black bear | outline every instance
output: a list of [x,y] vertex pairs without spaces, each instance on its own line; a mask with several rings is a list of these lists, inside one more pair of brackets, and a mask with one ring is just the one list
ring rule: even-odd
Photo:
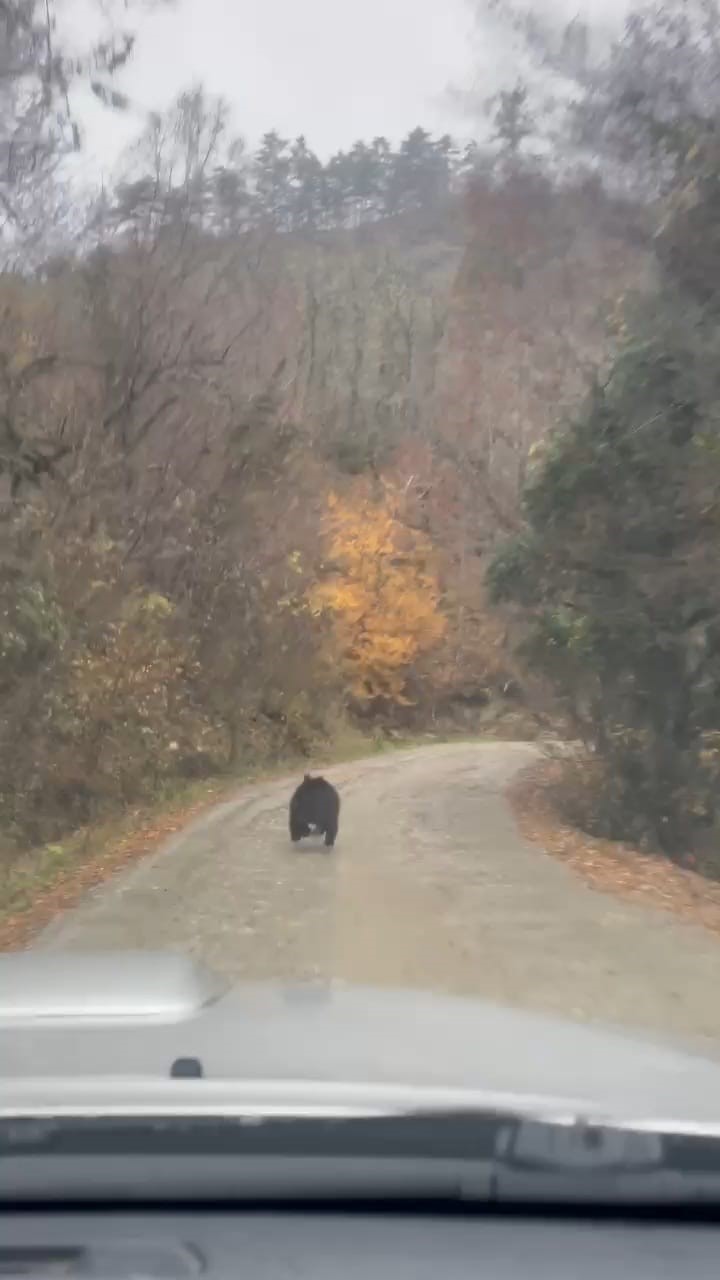
[[310,835],[312,829],[325,837],[325,847],[333,848],[338,833],[340,798],[338,792],[328,781],[321,777],[313,777],[306,774],[303,781],[298,787],[291,798],[289,812],[289,824],[291,840],[295,843]]

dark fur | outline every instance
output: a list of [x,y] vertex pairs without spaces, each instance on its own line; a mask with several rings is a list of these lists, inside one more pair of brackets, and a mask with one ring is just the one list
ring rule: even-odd
[[333,848],[338,833],[340,804],[340,797],[335,788],[322,777],[312,777],[306,774],[303,781],[298,787],[291,798],[289,812],[289,825],[291,840],[295,843],[310,835],[313,828],[320,834],[324,835],[326,848]]

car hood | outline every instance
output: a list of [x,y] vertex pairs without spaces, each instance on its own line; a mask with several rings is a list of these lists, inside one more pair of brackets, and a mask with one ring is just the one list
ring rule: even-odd
[[[472,999],[423,992],[351,987],[341,984],[228,984],[182,955],[114,952],[101,954],[40,951],[0,957],[0,1113],[69,1099],[73,1108],[90,1088],[99,1109],[117,1104],[162,1108],[173,1100],[181,1110],[194,1111],[211,1098],[216,1111],[236,1104],[240,1087],[257,1100],[282,1097],[287,1107],[308,1097],[392,1099],[394,1109],[456,1097],[458,1107],[468,1103],[527,1104],[546,1099],[573,1112],[647,1125],[662,1122],[720,1130],[720,1061],[713,1046],[666,1042],[648,1035],[565,1021]],[[202,1065],[202,1080],[171,1080],[171,1066],[177,1058],[197,1058]]]

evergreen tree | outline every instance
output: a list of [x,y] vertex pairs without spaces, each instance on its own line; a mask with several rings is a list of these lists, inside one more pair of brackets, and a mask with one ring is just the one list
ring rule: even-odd
[[348,194],[353,213],[354,224],[358,225],[377,216],[381,198],[381,172],[378,165],[378,155],[372,147],[361,141],[356,141],[348,157],[348,175],[351,186]]
[[[273,130],[264,136],[254,156],[247,157],[239,140],[226,146],[212,173],[196,162],[193,167],[193,186],[190,192],[185,180],[168,175],[158,204],[157,181],[152,172],[152,156],[144,176],[117,188],[111,213],[116,225],[136,223],[141,216],[170,221],[176,205],[195,225],[222,235],[238,234],[259,223],[268,223],[280,232],[300,232],[357,227],[399,213],[433,209],[446,200],[464,174],[476,164],[477,150],[473,145],[460,154],[450,134],[435,139],[423,128],[416,128],[395,151],[385,137],[377,136],[369,144],[359,139],[349,151],[338,151],[324,165],[301,134],[291,144]],[[192,96],[179,99],[179,117],[191,119],[202,104],[202,94],[197,104]],[[185,127],[175,141],[188,134],[186,150],[199,160],[204,150],[192,130]],[[187,161],[183,153],[175,167],[179,175]],[[166,126],[158,120],[160,134]]]
[[388,211],[387,202],[388,190],[394,163],[392,147],[386,137],[381,135],[374,138],[372,142],[372,150],[374,158],[378,196],[378,210],[379,216],[386,215]]
[[254,171],[256,194],[256,204],[260,217],[268,220],[277,230],[288,230],[290,222],[290,193],[289,184],[291,165],[288,141],[283,139],[273,130],[264,135],[255,159]]
[[449,189],[449,153],[445,153],[445,142],[440,150],[426,130],[418,127],[405,138],[396,156],[389,188],[389,211],[396,213],[433,207],[441,194]]
[[348,205],[351,189],[349,154],[343,152],[339,152],[332,156],[324,170],[323,199],[323,206],[326,225],[333,227],[345,227],[348,217]]
[[239,167],[229,166],[220,166],[214,173],[211,184],[212,196],[212,221],[214,229],[224,234],[232,235],[246,229],[250,222],[250,209],[251,201],[245,174]]
[[289,205],[291,226],[292,230],[314,230],[322,223],[324,210],[324,169],[316,155],[308,147],[304,136],[299,136],[294,143],[290,155],[289,175]]
[[512,90],[504,90],[491,100],[489,106],[493,128],[492,138],[499,147],[501,159],[506,166],[516,166],[523,143],[533,132],[532,120],[528,107],[528,96],[526,87],[519,81]]

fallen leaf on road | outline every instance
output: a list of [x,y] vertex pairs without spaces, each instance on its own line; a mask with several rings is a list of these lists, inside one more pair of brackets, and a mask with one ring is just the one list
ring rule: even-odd
[[156,819],[111,844],[85,862],[60,871],[50,887],[39,891],[31,906],[0,921],[0,951],[23,949],[59,914],[75,906],[88,891],[103,883],[113,875],[153,852],[171,836],[185,827],[195,818],[219,801],[222,795],[219,789],[208,791],[205,799],[174,811],[160,820]]
[[720,936],[720,885],[689,869],[683,869],[662,855],[644,853],[628,845],[594,837],[568,825],[553,801],[553,787],[561,778],[562,764],[544,761],[522,772],[509,788],[508,795],[520,829],[525,838],[542,846],[547,853],[564,862],[583,877],[593,889],[630,900],[642,899],[644,905],[656,907]]

